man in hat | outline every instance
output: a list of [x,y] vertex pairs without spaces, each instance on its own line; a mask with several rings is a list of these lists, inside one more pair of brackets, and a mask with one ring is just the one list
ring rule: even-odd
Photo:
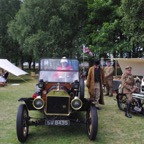
[[132,118],[131,114],[129,113],[130,109],[130,107],[132,99],[132,93],[136,91],[137,87],[135,87],[135,81],[133,76],[131,72],[132,71],[132,67],[128,66],[126,68],[125,66],[125,71],[122,75],[121,80],[122,87],[123,89],[123,93],[126,94],[127,98],[127,107],[125,112],[125,116],[129,118]]
[[104,69],[105,80],[106,88],[106,92],[107,90],[106,97],[108,94],[111,98],[113,95],[113,85],[112,87],[113,81],[114,68],[111,64],[111,62],[112,61],[108,60],[107,59],[106,64],[107,65]]
[[68,65],[68,59],[66,57],[62,57],[61,61],[60,59],[61,66],[58,67],[57,70],[73,70],[72,66]]
[[73,70],[72,65],[71,67],[68,63],[68,59],[66,57],[62,57],[62,60],[61,58],[60,63],[61,65],[57,67],[57,70],[53,77],[55,81],[56,80],[59,79],[63,80],[65,78],[66,80],[66,76],[68,78],[70,78],[72,77],[72,73],[71,72],[67,72]]
[[90,66],[87,77],[86,85],[88,88],[89,93],[90,95],[90,99],[94,101],[93,102],[97,108],[97,109],[101,109],[99,108],[99,104],[104,104],[103,93],[102,86],[104,83],[104,73],[102,68],[100,68],[100,63],[97,59],[96,61],[95,59],[94,64],[91,68]]

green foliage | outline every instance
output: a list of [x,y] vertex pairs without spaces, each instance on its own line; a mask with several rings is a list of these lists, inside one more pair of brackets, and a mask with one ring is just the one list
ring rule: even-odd
[[132,1],[126,0],[122,0],[121,11],[123,17],[122,21],[123,19],[124,34],[127,35],[127,36],[130,40],[131,45],[136,47],[137,46],[143,47],[144,45],[144,17],[143,13],[144,9],[144,0],[138,0],[140,1],[134,0],[130,0]]
[[[74,43],[78,43],[79,41],[79,35],[83,25],[84,25],[84,21],[87,15],[86,14],[86,2],[82,0],[77,1],[75,0],[47,0],[43,1],[39,0],[25,0],[20,10],[17,14],[15,18],[9,25],[9,32],[13,38],[17,40],[20,45],[25,53],[29,53],[30,52],[35,58],[37,57],[39,58],[43,56],[58,57],[65,55],[69,57],[73,57],[75,54],[77,50],[75,47]],[[82,9],[85,12],[81,13]]]
[[25,0],[22,2],[18,0],[0,0],[0,57],[22,62],[23,59],[30,62],[37,60],[41,57],[60,57],[64,56],[71,57],[76,57],[80,58],[82,51],[82,43],[89,47],[92,52],[98,57],[107,53],[113,53],[115,57],[119,56],[123,57],[123,54],[129,52],[131,57],[139,57],[143,56],[144,36],[144,17],[143,13],[144,9],[144,0],[75,0],[47,0],[43,1],[39,0]]
[[92,44],[94,48],[92,49],[94,53],[101,53],[108,52],[112,53],[116,51],[119,51],[123,49],[124,45],[125,38],[122,36],[121,23],[121,18],[118,9],[120,5],[120,1],[115,2],[115,1],[110,0],[100,1],[102,0],[99,0],[95,1],[88,1],[89,15],[88,23],[85,29],[85,32],[87,36],[85,39],[86,43],[90,45],[91,44]]
[[20,1],[18,0],[0,0],[0,57],[2,58],[6,58],[10,60],[17,60],[20,53],[18,44],[16,43],[18,42],[13,41],[9,35],[8,36],[7,29],[7,24],[12,20],[19,9],[20,7]]

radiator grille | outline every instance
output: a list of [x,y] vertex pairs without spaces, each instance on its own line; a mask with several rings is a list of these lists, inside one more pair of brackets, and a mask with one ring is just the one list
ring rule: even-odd
[[53,96],[48,96],[47,99],[46,110],[46,114],[51,115],[68,115],[69,113],[69,97],[63,97],[57,96],[51,97]]

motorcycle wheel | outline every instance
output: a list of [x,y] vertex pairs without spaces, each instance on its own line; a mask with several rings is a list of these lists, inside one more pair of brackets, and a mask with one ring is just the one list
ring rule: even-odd
[[139,109],[140,108],[141,108],[140,104],[139,99],[133,98],[131,104],[131,111],[134,112],[139,113],[143,110],[141,109],[140,111],[136,109],[135,108],[135,107]]
[[144,115],[144,108],[142,106],[141,114]]
[[116,96],[118,108],[123,111],[125,111],[126,106],[127,102],[127,98],[125,94],[117,94],[117,96]]

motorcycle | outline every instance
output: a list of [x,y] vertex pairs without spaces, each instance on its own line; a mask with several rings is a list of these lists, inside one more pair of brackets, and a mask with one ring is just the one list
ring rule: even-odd
[[[144,94],[142,93],[133,93],[132,96],[132,101],[130,107],[130,111],[133,113],[138,113],[144,115]],[[118,108],[123,111],[127,110],[126,109],[127,103],[127,98],[126,94],[121,93],[117,93],[116,99],[117,101]]]
[[[131,66],[132,68],[132,74],[137,77],[135,77],[135,81],[138,88],[136,92],[134,93],[132,93],[132,101],[130,105],[130,111],[135,113],[139,113],[143,115],[144,115],[144,73],[143,68],[144,62],[143,64],[143,59],[139,58],[112,58],[116,61],[116,65],[118,62],[123,74],[125,71],[125,67],[127,66]],[[116,97],[118,108],[123,111],[125,111],[127,106],[127,97],[125,93],[124,95],[122,88],[120,88],[120,85],[121,83],[119,79],[116,79],[114,85],[114,91],[116,91],[117,95]]]

